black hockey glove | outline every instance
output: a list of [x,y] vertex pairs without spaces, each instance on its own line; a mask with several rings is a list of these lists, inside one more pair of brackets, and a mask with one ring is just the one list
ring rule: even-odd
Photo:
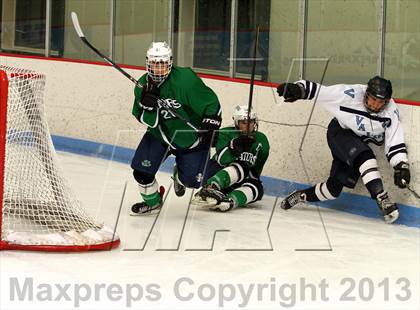
[[240,135],[240,136],[231,140],[229,144],[229,148],[234,156],[239,156],[241,153],[246,152],[251,150],[252,145],[255,141],[255,136],[249,135],[247,135],[243,134],[245,135]]
[[144,87],[142,92],[140,101],[143,108],[147,110],[152,110],[156,108],[157,109],[159,96],[160,94],[158,86],[154,83],[150,81],[149,81],[145,87]]
[[411,177],[410,176],[409,164],[405,162],[400,162],[399,164],[394,167],[394,184],[400,188],[405,188],[410,182]]
[[283,95],[285,103],[286,102],[293,102],[299,99],[303,99],[304,95],[304,91],[303,87],[299,84],[289,83],[283,83],[278,86],[277,91],[279,96],[282,97]]
[[217,138],[217,130],[220,128],[222,119],[221,118],[221,117],[217,115],[212,115],[214,116],[205,116],[202,120],[202,124],[200,128],[201,131],[202,129],[201,136],[201,144],[212,147],[215,146]]

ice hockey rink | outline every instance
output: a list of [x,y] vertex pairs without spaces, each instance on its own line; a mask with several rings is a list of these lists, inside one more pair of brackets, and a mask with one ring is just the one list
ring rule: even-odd
[[167,188],[167,197],[160,215],[130,216],[130,207],[139,197],[129,165],[98,158],[60,152],[59,157],[65,173],[78,197],[90,212],[111,226],[115,225],[121,240],[120,248],[109,251],[68,254],[13,251],[0,251],[1,284],[0,309],[126,309],[240,309],[419,309],[420,234],[418,228],[401,225],[385,225],[380,217],[370,218],[310,205],[285,211],[275,205],[282,197],[267,196],[254,206],[225,213],[213,212],[189,206],[190,189],[183,198],[177,198],[171,189],[169,173],[158,173],[158,180]]
[[[129,0],[36,0],[0,0],[0,310],[50,310],[188,309],[397,310],[420,310],[420,201],[413,192],[420,193],[420,0]],[[158,213],[142,215],[131,213],[131,206],[142,199],[130,165],[133,155],[147,128],[137,117],[133,91],[145,73],[159,86],[147,85],[146,90],[157,91],[175,67],[190,67],[217,96],[222,114],[221,128],[234,125],[234,109],[239,105],[248,105],[247,121],[255,111],[255,127],[269,139],[269,155],[261,175],[266,195],[256,203],[224,213],[204,209],[190,204],[196,190],[188,189],[183,197],[175,196],[171,176],[174,158],[168,158],[155,178],[166,190],[162,209]],[[361,179],[354,189],[345,188],[338,199],[297,206],[289,210],[280,209],[281,200],[294,190],[325,182],[330,174],[332,156],[326,134],[333,115],[317,103],[320,87],[340,84],[349,86],[342,92],[360,106],[358,89],[376,75],[389,79],[393,86],[392,97],[399,107],[391,112],[393,119],[379,117],[369,109],[347,109],[363,138],[379,138],[371,119],[382,119],[385,138],[385,146],[369,144],[379,165],[368,170],[379,172],[389,199],[398,204],[401,217],[393,224],[386,223]],[[154,94],[168,102],[154,126],[164,122],[179,105],[185,113],[184,117],[198,129],[203,118],[217,115],[202,106],[204,94],[191,77],[173,74],[173,86]],[[301,99],[289,103],[279,85],[306,80]],[[112,243],[114,235],[104,228],[107,239],[95,230],[100,227],[80,210],[114,230],[120,241],[118,248],[98,251],[83,251]],[[171,49],[159,62],[159,71],[152,63],[157,53],[147,53],[153,43],[165,41]],[[413,191],[395,186],[395,164],[408,164],[411,176],[396,173]],[[19,230],[28,219],[35,228]],[[395,135],[402,127],[404,134],[391,143]],[[55,151],[61,168],[55,169]],[[7,246],[20,247],[24,250],[6,250]],[[63,249],[84,250],[64,253]],[[141,165],[152,165],[148,158]],[[64,204],[64,197],[73,203]]]

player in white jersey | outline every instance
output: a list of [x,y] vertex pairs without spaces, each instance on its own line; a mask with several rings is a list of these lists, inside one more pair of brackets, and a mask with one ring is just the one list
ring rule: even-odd
[[391,223],[398,219],[399,214],[397,205],[391,201],[383,185],[376,158],[368,143],[372,142],[377,145],[384,145],[387,158],[394,170],[394,184],[401,188],[406,187],[410,181],[410,173],[404,136],[396,104],[392,98],[392,85],[390,81],[376,75],[365,85],[348,85],[342,84],[326,86],[305,80],[289,83],[280,84],[277,90],[279,96],[284,97],[285,102],[291,102],[301,99],[311,100],[317,96],[317,102],[334,116],[328,127],[327,139],[333,158],[330,176],[327,181],[303,190],[296,191],[288,195],[281,203],[282,209],[289,209],[298,203],[307,202],[323,201],[338,198],[344,186],[354,188],[360,176],[371,196],[375,200],[383,215],[386,223]]

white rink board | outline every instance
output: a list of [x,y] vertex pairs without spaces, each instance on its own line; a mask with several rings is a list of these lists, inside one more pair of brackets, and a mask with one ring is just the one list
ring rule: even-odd
[[[125,183],[127,188],[117,229],[122,241],[120,248],[110,252],[71,254],[37,253],[13,251],[0,252],[1,291],[0,309],[226,309],[348,309],[419,309],[420,229],[384,224],[381,219],[371,219],[323,208],[319,209],[325,225],[324,231],[317,208],[309,206],[285,211],[277,207],[272,214],[274,197],[267,197],[252,208],[240,209],[224,214],[191,208],[185,226],[183,236],[179,242],[188,206],[183,198],[178,198],[171,192],[143,251],[124,251],[143,247],[155,216],[132,217],[128,215],[130,207],[139,197],[129,166],[109,161],[65,153],[59,153],[65,173],[78,196],[91,213],[111,225],[115,223]],[[33,301],[28,299],[29,285],[22,302],[17,300],[17,292],[10,283],[22,289],[27,277],[33,278]],[[62,287],[68,283],[68,301],[61,296],[58,301],[40,301],[44,299],[59,297],[57,286]],[[231,230],[216,236],[214,250],[190,251],[211,247],[212,233],[217,229]],[[340,301],[353,279],[357,285],[347,296],[355,301]],[[166,187],[170,183],[169,175],[159,173],[158,178]],[[139,286],[144,289],[143,297],[138,300],[129,301],[127,297],[137,297]],[[406,292],[403,288],[408,280],[411,296],[405,301]],[[175,290],[178,286],[181,297],[186,298],[192,293],[190,301],[181,301]],[[305,288],[311,284],[315,285],[315,298],[311,301],[311,288]],[[272,251],[266,229],[269,222]],[[369,297],[369,282],[374,286],[373,294]],[[83,298],[89,289],[92,295],[84,302]],[[241,295],[241,290],[249,293],[249,300]],[[389,290],[384,290],[384,279],[389,282]],[[214,288],[214,293],[208,301],[203,301]],[[319,249],[319,251],[296,251],[296,249]],[[92,293],[98,288],[98,298]],[[262,297],[257,296],[259,286]],[[12,290],[16,300],[11,300]],[[78,289],[79,297],[73,295]],[[51,286],[51,295],[46,289]],[[233,248],[239,251],[225,251]]]
[[[133,99],[133,84],[113,67],[69,62],[0,56],[0,64],[31,69],[46,74],[46,108],[51,134],[132,148],[136,148],[145,128],[137,122],[131,114]],[[260,130],[266,133],[270,142],[271,154],[262,174],[284,180],[308,184],[318,183],[327,180],[332,158],[326,142],[326,127],[332,117],[321,108],[316,107],[311,123],[318,126],[310,126],[302,150],[303,161],[300,160],[298,151],[311,109],[311,104],[307,102],[285,104],[277,95],[275,88],[255,86],[253,105],[261,120],[268,122],[260,122]],[[403,105],[399,105],[409,156],[412,174],[412,187],[420,193],[420,134],[420,107]],[[223,109],[223,126],[231,124],[231,111],[236,104],[248,104],[249,85],[245,84],[204,78],[205,83],[217,93]],[[385,158],[383,148],[375,148],[385,185],[391,196],[396,202],[420,208],[419,202],[408,191],[396,188],[393,183],[393,172]],[[354,193],[367,196],[367,192],[360,181]],[[140,77],[145,71],[128,69],[126,70],[136,78]],[[284,125],[268,123],[276,122]],[[308,177],[304,174],[307,169]],[[290,125],[304,125],[295,127]]]

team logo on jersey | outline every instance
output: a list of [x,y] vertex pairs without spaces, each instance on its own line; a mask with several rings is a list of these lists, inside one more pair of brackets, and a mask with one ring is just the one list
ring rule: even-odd
[[141,164],[142,166],[147,167],[151,167],[151,161],[147,160],[143,160]]
[[356,123],[358,127],[358,130],[361,131],[366,131],[365,126],[363,123],[364,117],[357,115],[355,116],[356,120]]
[[165,107],[173,108],[174,109],[179,109],[181,106],[181,104],[174,99],[167,98],[169,99],[158,99],[159,107],[163,108],[164,109],[160,109],[160,113],[165,120],[175,118],[175,115],[168,110],[169,109],[165,109]]
[[195,178],[197,182],[201,183],[203,179],[203,174],[202,173],[198,173]]
[[240,156],[239,160],[241,161],[251,163],[249,164],[254,165],[256,160],[256,155],[255,157],[252,153],[246,152],[244,152],[240,154]]
[[352,88],[350,89],[348,89],[344,91],[345,94],[353,98],[355,97],[354,93],[354,89]]
[[[164,105],[168,106],[175,109],[179,109],[181,106],[181,104],[180,103],[175,100],[177,99],[173,99],[167,98],[169,99],[159,99],[159,101],[161,101],[166,102],[165,103]],[[161,102],[161,106],[162,104],[162,102]]]

